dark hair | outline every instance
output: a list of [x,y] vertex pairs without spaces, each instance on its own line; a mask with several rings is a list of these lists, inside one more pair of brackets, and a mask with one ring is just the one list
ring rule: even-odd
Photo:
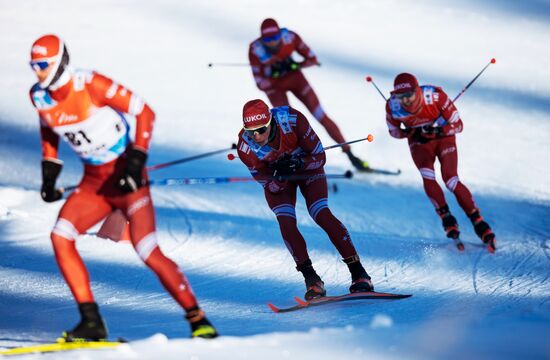
[[69,63],[70,57],[69,59],[69,54],[65,45],[63,43],[63,52],[61,60],[58,68],[56,73],[53,78],[50,84],[55,84],[59,79],[64,72]]

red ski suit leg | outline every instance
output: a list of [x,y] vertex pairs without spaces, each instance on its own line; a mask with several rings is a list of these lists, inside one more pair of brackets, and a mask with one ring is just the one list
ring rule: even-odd
[[77,303],[91,302],[95,302],[90,286],[89,276],[86,268],[76,248],[75,241],[78,235],[85,233],[87,229],[94,225],[110,213],[113,210],[104,197],[97,195],[94,191],[90,191],[86,186],[86,178],[84,178],[79,188],[72,193],[63,206],[58,216],[57,221],[51,234],[51,238],[56,260],[59,267]]
[[297,227],[296,214],[295,210],[297,185],[296,182],[287,182],[285,189],[278,193],[274,194],[265,188],[264,193],[268,205],[276,216],[280,229],[283,240],[295,262],[299,265],[309,259],[306,242]]
[[[331,138],[338,143],[343,143],[345,140],[340,130],[336,124],[325,112],[315,92],[301,71],[295,71],[285,75],[281,78],[276,80],[274,88],[265,92],[273,106],[279,106],[290,105],[286,93],[288,91],[292,92],[307,108],[312,115],[322,124]],[[343,147],[343,150],[349,150],[349,145]]]
[[69,198],[61,210],[58,220],[52,232],[52,241],[57,262],[75,298],[78,303],[94,301],[89,282],[89,278],[86,268],[75,247],[74,241],[78,235],[82,233],[105,217],[114,209],[121,209],[129,221],[131,240],[136,251],[142,259],[156,274],[163,285],[176,301],[185,309],[191,309],[197,305],[196,299],[186,278],[174,262],[165,256],[157,245],[154,210],[148,187],[143,187],[134,193],[124,194],[116,187],[115,182],[123,165],[120,161],[116,164],[111,163],[96,167],[86,167],[85,176],[77,189]]
[[436,157],[436,149],[437,141],[435,140],[423,144],[416,142],[409,143],[412,158],[422,177],[425,192],[436,209],[437,209],[447,204],[442,190],[436,180],[434,168],[434,164]]
[[437,156],[441,165],[441,171],[443,180],[450,191],[453,192],[460,206],[467,215],[471,214],[476,208],[476,206],[471,193],[467,187],[460,181],[457,171],[458,163],[458,156],[455,135],[437,140]]
[[440,161],[442,177],[448,189],[453,192],[459,204],[466,214],[470,214],[476,207],[471,194],[467,187],[460,181],[457,173],[458,157],[455,136],[449,136],[422,144],[413,142],[410,145],[411,154],[415,163],[421,174],[423,179],[425,191],[436,209],[441,207],[446,204],[445,198],[442,190],[435,178],[434,164],[436,157]]
[[358,255],[352,242],[348,231],[344,225],[333,215],[328,206],[328,195],[327,182],[323,171],[320,174],[314,175],[307,180],[303,180],[299,182],[300,189],[306,201],[309,213],[312,218],[327,234],[331,241],[342,257],[344,259]]
[[347,258],[351,256],[358,255],[352,243],[348,232],[344,225],[332,214],[328,207],[327,196],[328,193],[326,179],[321,171],[314,174],[307,180],[302,180],[298,182],[288,182],[287,187],[281,193],[273,194],[265,189],[265,196],[268,204],[277,217],[283,239],[292,256],[297,264],[301,264],[309,259],[306,243],[297,226],[295,210],[296,196],[296,189],[298,185],[306,201],[310,215],[315,221],[326,233],[343,258]]

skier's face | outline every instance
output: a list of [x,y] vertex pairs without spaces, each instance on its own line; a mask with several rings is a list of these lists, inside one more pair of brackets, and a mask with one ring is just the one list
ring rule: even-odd
[[267,144],[271,131],[271,127],[269,122],[266,126],[255,130],[256,131],[248,131],[249,134],[253,139],[256,143],[263,146],[263,145]]
[[403,107],[408,111],[412,113],[416,113],[419,109],[421,104],[421,100],[420,95],[419,95],[417,90],[415,89],[416,90],[412,91],[398,95],[398,99],[399,99]]
[[272,52],[275,52],[279,47],[281,43],[281,34],[280,32],[272,36],[267,37],[263,37],[262,40],[263,44]]
[[54,66],[51,65],[54,63],[47,60],[42,60],[44,61],[40,61],[32,62],[30,63],[31,67],[35,73],[37,77],[39,82],[42,82],[48,77]]

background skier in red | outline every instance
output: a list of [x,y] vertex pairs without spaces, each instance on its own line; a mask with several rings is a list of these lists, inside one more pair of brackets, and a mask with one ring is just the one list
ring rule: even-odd
[[[53,247],[58,265],[78,305],[82,321],[73,329],[63,334],[67,341],[78,339],[97,340],[107,338],[107,331],[91,290],[88,272],[75,246],[76,238],[118,208],[129,222],[131,241],[136,251],[146,265],[154,271],[166,289],[187,313],[186,318],[190,322],[193,337],[215,337],[217,333],[200,308],[185,276],[175,263],[163,254],[157,243],[154,210],[148,186],[145,166],[155,115],[149,105],[127,88],[96,72],[82,71],[73,71],[68,68],[69,55],[63,41],[55,35],[46,35],[35,41],[31,50],[31,66],[39,79],[30,92],[31,101],[39,113],[43,158],[41,195],[44,201],[53,202],[62,198],[62,192],[54,186],[63,164],[58,158],[59,137],[63,138],[81,159],[84,165],[84,177],[62,207],[51,235]],[[130,142],[129,127],[124,114],[136,117],[135,142]]]
[[[316,94],[302,73],[301,69],[316,65],[320,65],[316,56],[306,43],[302,40],[298,34],[285,28],[280,28],[275,19],[267,18],[261,23],[261,36],[252,42],[249,47],[249,60],[257,87],[266,94],[273,107],[289,105],[287,94],[288,91],[292,92],[308,109],[313,116],[324,126],[330,137],[338,143],[346,142],[340,130],[336,124],[325,112]],[[358,158],[352,153],[349,144],[341,147],[356,169],[368,172],[368,163]],[[299,63],[294,61],[292,55],[295,51],[305,59]]]
[[314,269],[308,254],[306,243],[297,226],[295,209],[297,190],[299,188],[305,199],[310,216],[327,234],[349,268],[353,280],[349,292],[373,291],[371,279],[363,267],[346,228],[332,213],[328,207],[327,181],[324,175],[325,153],[321,142],[303,114],[296,110],[287,106],[270,109],[262,100],[256,99],[246,103],[243,108],[243,116],[244,128],[240,131],[237,148],[239,157],[254,177],[264,187],[264,194],[268,204],[277,217],[283,239],[294,259],[297,265],[296,269],[304,275],[306,286],[305,300],[309,300],[326,294],[323,282]]
[[[390,135],[395,138],[407,138],[413,160],[420,172],[423,180],[425,191],[442,220],[443,225],[448,238],[459,239],[459,229],[456,219],[451,213],[445,199],[442,189],[436,181],[434,165],[436,157],[441,164],[441,174],[447,188],[454,193],[459,204],[470,219],[474,227],[476,233],[485,244],[490,252],[494,252],[496,248],[496,241],[495,236],[489,225],[482,217],[469,190],[460,180],[457,172],[458,156],[455,135],[463,130],[463,124],[459,114],[452,101],[441,88],[429,85],[419,86],[416,77],[408,73],[401,73],[394,79],[394,89],[386,104],[386,117]],[[458,249],[463,249],[462,243],[457,242]]]

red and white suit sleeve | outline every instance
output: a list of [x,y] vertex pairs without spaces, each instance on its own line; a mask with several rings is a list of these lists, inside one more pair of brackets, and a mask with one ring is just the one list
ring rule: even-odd
[[301,56],[305,58],[304,62],[302,63],[302,67],[305,67],[318,64],[316,55],[310,48],[301,38],[296,32],[292,32],[293,36],[293,44],[296,50]]
[[298,111],[291,110],[291,114],[297,114],[296,129],[295,129],[298,140],[298,146],[306,153],[302,158],[304,164],[301,170],[315,170],[323,167],[326,161],[326,155],[321,142],[319,138],[303,114]]
[[262,87],[259,85],[264,81],[269,81],[269,78],[265,76],[263,70],[264,66],[261,62],[257,55],[254,53],[253,46],[253,42],[249,47],[249,54],[248,52],[249,61],[254,79],[258,88],[263,91]]
[[[42,158],[46,160],[54,161],[59,163],[63,163],[58,158],[59,137],[46,123],[40,116],[40,137],[42,153]],[[31,101],[34,107],[35,106],[32,95],[32,93],[29,93]]]
[[401,122],[401,121],[394,119],[391,113],[390,107],[389,104],[389,99],[386,105],[386,123],[388,127],[389,132],[392,137],[399,139],[405,138],[407,137],[407,133],[406,133],[400,128]]
[[242,132],[239,136],[239,142],[237,147],[239,159],[246,165],[251,174],[257,182],[265,188],[271,179],[272,171],[265,162],[260,161],[248,146],[242,139]]
[[99,73],[94,73],[92,78],[88,85],[90,92],[95,102],[99,102],[101,105],[110,107],[117,111],[129,114],[136,117],[136,130],[134,147],[144,151],[148,150],[152,134],[155,117],[155,113],[142,98],[125,87],[115,82],[109,78]]
[[442,133],[447,136],[453,135],[462,132],[463,128],[463,123],[461,119],[457,109],[452,101],[448,96],[441,88],[436,88],[439,95],[436,104],[440,111],[442,117],[446,120],[446,124],[442,128]]

